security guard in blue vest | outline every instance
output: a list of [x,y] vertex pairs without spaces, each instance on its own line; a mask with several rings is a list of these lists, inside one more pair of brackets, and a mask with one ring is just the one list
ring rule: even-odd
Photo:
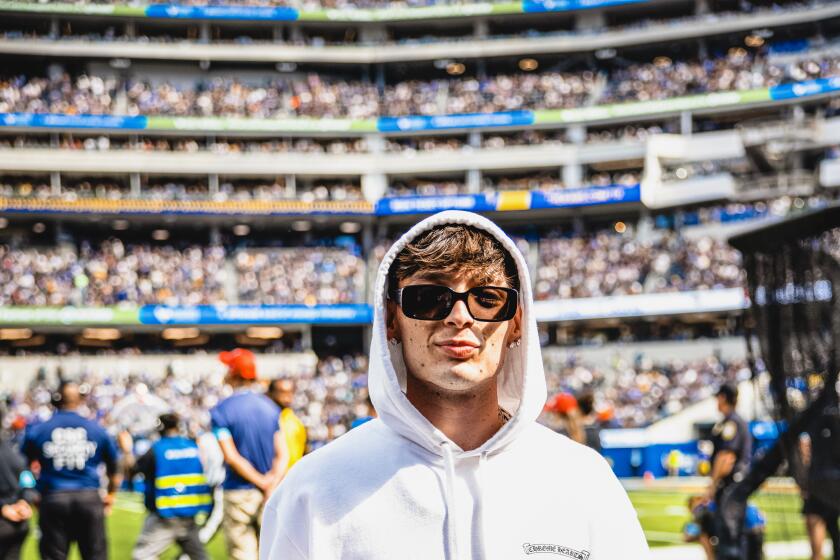
[[[159,416],[158,427],[161,437],[149,450],[134,463],[129,459],[129,476],[143,474],[145,481],[145,504],[149,512],[140,535],[132,553],[132,560],[144,560],[157,558],[175,541],[191,560],[206,560],[208,556],[199,538],[199,527],[194,518],[200,514],[208,514],[212,508],[212,493],[207,484],[197,444],[180,434],[180,422],[177,415],[169,413]],[[131,439],[122,433],[119,442],[126,454],[130,455]]]

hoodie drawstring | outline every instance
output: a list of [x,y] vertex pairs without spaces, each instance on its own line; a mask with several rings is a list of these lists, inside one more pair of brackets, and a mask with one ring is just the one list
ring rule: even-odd
[[450,560],[459,560],[457,543],[456,528],[457,517],[456,498],[454,487],[455,477],[455,469],[453,452],[451,447],[448,442],[443,442],[441,446],[443,450],[444,468],[444,485],[446,513],[446,529],[448,556]]
[[488,548],[486,542],[486,534],[487,536],[485,513],[490,508],[486,508],[484,503],[487,495],[484,491],[484,468],[486,464],[488,454],[485,450],[480,456],[475,476],[477,488],[475,503],[475,507],[477,511],[478,521],[479,525],[478,530],[478,549],[482,559],[486,560],[488,555]]
[[[443,451],[444,469],[444,494],[446,510],[446,532],[448,555],[449,560],[460,560],[457,538],[457,497],[455,491],[455,461],[451,445],[444,441],[441,445]],[[475,472],[477,491],[475,495],[475,506],[479,525],[478,530],[477,548],[482,558],[486,559],[488,551],[486,541],[487,534],[484,502],[486,498],[484,490],[484,470],[488,457],[488,452],[484,451],[478,458],[478,466]]]

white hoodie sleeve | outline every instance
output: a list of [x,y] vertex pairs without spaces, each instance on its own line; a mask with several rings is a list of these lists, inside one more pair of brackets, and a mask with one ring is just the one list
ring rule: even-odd
[[597,480],[602,481],[592,500],[593,507],[597,509],[590,526],[592,547],[590,560],[613,560],[621,558],[644,560],[649,558],[650,552],[637,515],[624,489],[605,460],[601,459],[599,463],[601,467]]
[[292,539],[290,534],[304,534],[309,529],[303,526],[307,520],[297,520],[290,518],[292,516],[281,516],[277,508],[278,500],[272,499],[265,506],[260,534],[259,553],[260,560],[308,560],[308,555]]

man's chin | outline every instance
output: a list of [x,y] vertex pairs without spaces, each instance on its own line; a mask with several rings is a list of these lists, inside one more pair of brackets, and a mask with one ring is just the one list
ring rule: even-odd
[[446,373],[445,377],[449,383],[450,390],[468,390],[473,388],[477,385],[486,380],[487,377],[480,367],[474,364],[466,362],[461,362],[450,367]]

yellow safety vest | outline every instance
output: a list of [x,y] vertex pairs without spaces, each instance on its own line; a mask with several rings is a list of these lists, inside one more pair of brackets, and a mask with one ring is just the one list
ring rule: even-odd
[[290,456],[288,466],[290,467],[301,458],[305,455],[307,440],[306,429],[304,425],[291,408],[284,408],[281,413],[280,420],[280,427],[283,433]]

